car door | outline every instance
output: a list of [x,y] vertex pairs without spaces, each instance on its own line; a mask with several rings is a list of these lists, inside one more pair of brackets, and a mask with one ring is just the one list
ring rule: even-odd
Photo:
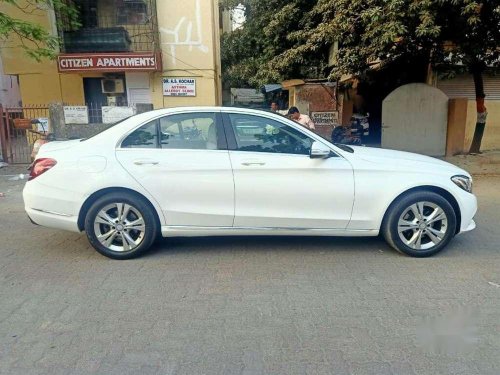
[[228,112],[223,115],[235,183],[235,227],[294,228],[299,229],[345,229],[350,220],[354,197],[354,180],[352,167],[348,161],[335,154],[325,159],[310,159],[310,151],[313,139],[304,132],[286,123],[263,116]]
[[234,188],[233,177],[220,113],[208,112],[186,112],[161,117],[141,126],[126,137],[116,151],[117,158],[124,168],[157,200],[163,211],[168,226],[177,226],[229,227],[233,225],[234,212]]

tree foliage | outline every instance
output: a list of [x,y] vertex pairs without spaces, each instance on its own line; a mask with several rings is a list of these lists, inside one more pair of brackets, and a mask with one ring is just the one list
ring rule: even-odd
[[[223,35],[221,46],[224,81],[234,87],[257,86],[267,82],[278,82],[283,76],[283,72],[272,68],[272,61],[301,43],[300,38],[300,31],[307,27],[303,15],[314,8],[314,1],[304,0],[255,0],[235,1],[229,0],[222,3],[229,7],[242,3],[245,7],[246,20],[242,27],[231,33]],[[287,75],[293,76],[314,77],[320,75],[326,66],[326,56],[322,54],[303,54],[296,62],[287,66],[286,71]]]
[[[398,60],[424,56],[437,68],[456,64],[468,67],[472,71],[481,71],[488,65],[497,67],[500,63],[500,5],[498,0],[316,0],[309,1],[246,0],[245,4],[248,8],[247,18],[242,28],[234,33],[223,37],[223,61],[229,81],[257,86],[265,82],[274,82],[289,78],[313,77],[318,78],[328,77],[335,79],[346,73],[361,76],[367,72],[374,63],[389,64]],[[332,67],[326,66],[328,50],[336,40],[340,44]],[[238,1],[227,0],[224,4],[229,5]]]
[[29,19],[36,19],[36,16],[48,17],[46,12],[52,10],[61,17],[72,24],[77,25],[78,12],[76,8],[63,0],[0,0],[0,44],[1,48],[21,48],[31,57],[38,61],[44,58],[53,58],[57,51],[59,43],[58,37],[54,35],[43,25],[33,21],[29,21]]

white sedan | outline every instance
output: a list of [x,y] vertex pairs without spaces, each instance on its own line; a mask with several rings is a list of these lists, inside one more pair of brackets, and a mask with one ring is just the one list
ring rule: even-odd
[[472,178],[467,172],[440,160],[411,153],[362,147],[335,145],[296,123],[278,115],[254,110],[214,107],[164,109],[136,115],[88,139],[54,142],[42,146],[23,192],[25,208],[31,220],[38,225],[78,232],[85,231],[90,243],[103,255],[117,259],[128,259],[144,253],[161,233],[163,237],[249,235],[377,236],[381,232],[390,245],[401,252],[416,257],[430,256],[442,250],[457,233],[473,230],[477,201],[472,192]]

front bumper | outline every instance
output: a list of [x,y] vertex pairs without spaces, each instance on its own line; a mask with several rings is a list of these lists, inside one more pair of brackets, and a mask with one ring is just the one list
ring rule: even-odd
[[459,233],[463,233],[471,231],[475,229],[476,228],[476,224],[474,220],[471,220],[468,226],[464,229],[459,232]]
[[476,228],[476,224],[473,219],[477,212],[477,200],[476,196],[470,193],[460,190],[460,194],[456,197],[460,207],[461,217],[461,223],[459,233],[471,231]]

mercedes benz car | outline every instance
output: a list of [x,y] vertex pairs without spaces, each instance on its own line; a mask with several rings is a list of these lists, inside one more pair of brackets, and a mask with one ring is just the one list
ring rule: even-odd
[[457,234],[475,229],[476,198],[472,193],[472,178],[466,171],[438,159],[406,152],[333,144],[298,124],[279,115],[256,110],[216,107],[194,107],[157,110],[133,116],[88,139],[52,142],[42,145],[23,192],[26,211],[33,223],[43,226],[85,233],[93,247],[103,255],[116,259],[128,259],[144,253],[158,237],[279,235],[296,236],[376,236],[382,234],[390,246],[407,255],[423,257],[439,253]]

